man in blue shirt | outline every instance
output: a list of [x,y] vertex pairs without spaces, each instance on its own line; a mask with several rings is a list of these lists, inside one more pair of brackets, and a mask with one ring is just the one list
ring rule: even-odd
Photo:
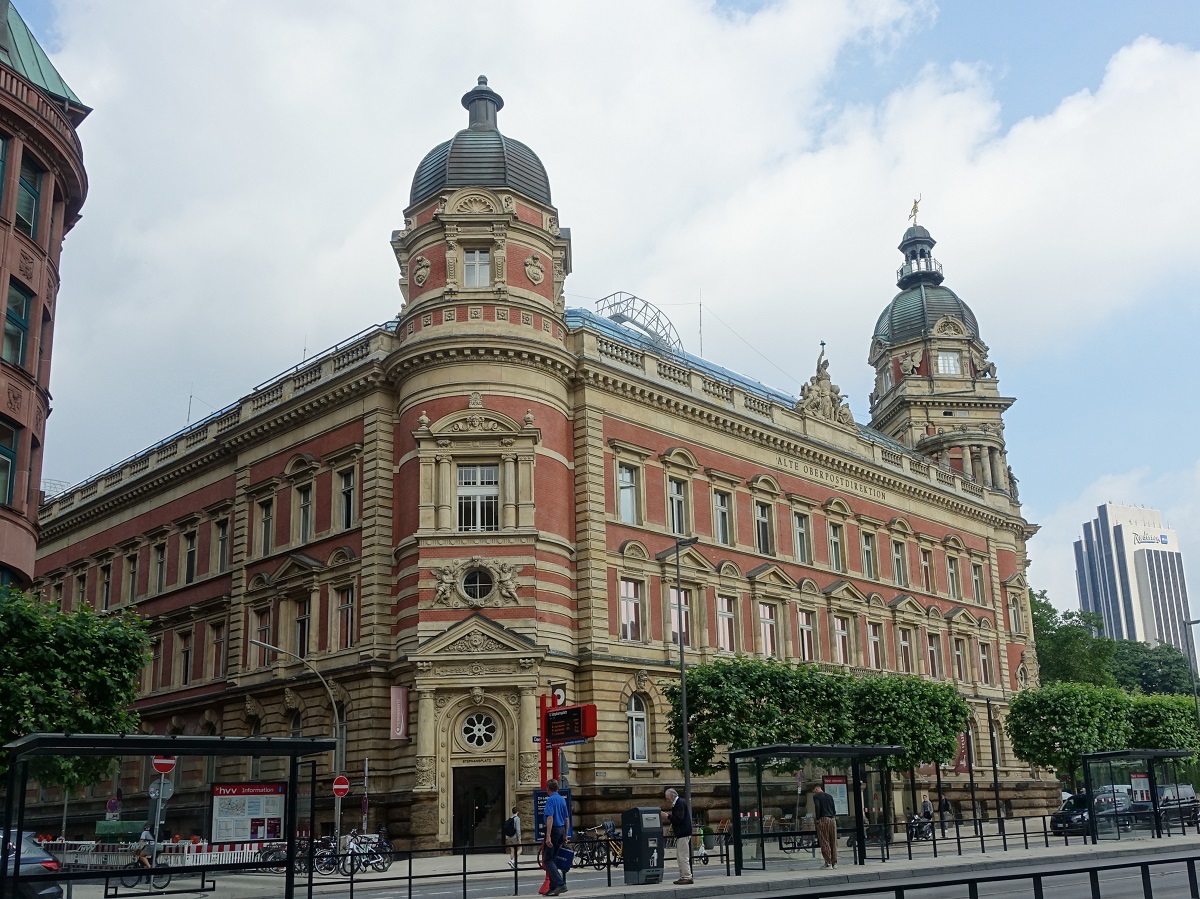
[[549,794],[545,803],[544,814],[545,832],[543,854],[543,865],[550,879],[550,889],[546,896],[557,896],[566,892],[565,875],[557,866],[557,855],[568,837],[570,824],[568,808],[564,797],[558,793],[559,785],[558,781],[552,778],[547,781],[546,788]]

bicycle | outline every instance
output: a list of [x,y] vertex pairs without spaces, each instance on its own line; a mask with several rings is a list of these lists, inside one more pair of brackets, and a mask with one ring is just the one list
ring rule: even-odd
[[346,852],[342,855],[339,867],[342,874],[346,876],[350,876],[369,867],[380,873],[385,872],[391,866],[392,860],[391,854],[385,855],[379,851],[376,845],[366,837],[359,835],[356,830],[351,830],[347,840]]
[[144,883],[154,890],[164,890],[170,885],[172,878],[170,867],[160,862],[151,868],[144,865],[138,859],[134,860],[120,869],[120,882],[126,889],[132,889]]
[[287,855],[286,844],[268,844],[261,847],[258,853],[258,859],[262,864],[263,870],[279,874],[285,873],[287,865]]

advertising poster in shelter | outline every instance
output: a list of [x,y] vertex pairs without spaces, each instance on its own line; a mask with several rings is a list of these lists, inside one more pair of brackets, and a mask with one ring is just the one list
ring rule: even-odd
[[267,782],[263,783],[214,784],[212,788],[212,843],[223,843],[274,840],[282,838],[286,793],[286,784],[282,782]]
[[1147,802],[1151,801],[1150,795],[1149,780],[1148,773],[1144,772],[1139,772],[1130,774],[1131,786],[1131,800],[1141,802]]
[[849,814],[847,780],[846,776],[824,776],[823,781],[823,787],[825,791],[834,801],[836,814],[841,817]]

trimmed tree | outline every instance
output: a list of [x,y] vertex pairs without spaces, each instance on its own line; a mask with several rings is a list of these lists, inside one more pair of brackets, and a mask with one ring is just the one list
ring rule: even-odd
[[1040,688],[1022,691],[1012,701],[1004,724],[1016,756],[1031,765],[1052,769],[1069,778],[1074,778],[1085,753],[1129,748],[1133,730],[1130,720],[1130,698],[1121,690],[1078,683],[1055,683]]
[[969,706],[952,684],[937,683],[906,675],[880,675],[852,681],[853,721],[853,739],[856,743],[905,746],[906,750],[902,755],[886,757],[881,762],[894,770],[903,770],[926,763],[949,762],[957,756],[959,736],[966,730],[969,717]]
[[1190,696],[1170,695],[1154,695],[1150,696],[1134,696],[1131,700],[1130,718],[1132,733],[1129,747],[1141,749],[1182,749],[1200,751],[1200,736],[1194,699]]
[[[68,612],[42,597],[0,587],[0,745],[32,733],[129,733],[136,729],[139,719],[130,707],[137,694],[140,673],[147,660],[148,640],[145,623],[134,611],[97,612],[85,604]],[[103,779],[111,770],[112,758],[46,758],[31,761],[30,773],[42,784],[74,788]],[[0,760],[0,771],[6,770],[7,758]]]
[[1163,643],[1153,646],[1138,641],[1115,640],[1115,653],[1108,666],[1118,685],[1132,691],[1139,691],[1149,694],[1191,694],[1191,678],[1188,659],[1183,652],[1171,644]]

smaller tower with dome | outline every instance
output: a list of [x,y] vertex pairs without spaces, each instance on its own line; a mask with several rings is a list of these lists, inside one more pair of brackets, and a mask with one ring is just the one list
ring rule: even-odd
[[898,245],[905,258],[896,274],[898,293],[877,320],[868,360],[876,372],[875,388],[870,398],[871,426],[930,458],[943,467],[959,471],[986,489],[1016,498],[1015,482],[1006,458],[1002,416],[1015,400],[999,394],[996,366],[991,362],[974,313],[954,291],[944,285],[943,269],[932,253],[936,241],[925,227],[913,223]]

